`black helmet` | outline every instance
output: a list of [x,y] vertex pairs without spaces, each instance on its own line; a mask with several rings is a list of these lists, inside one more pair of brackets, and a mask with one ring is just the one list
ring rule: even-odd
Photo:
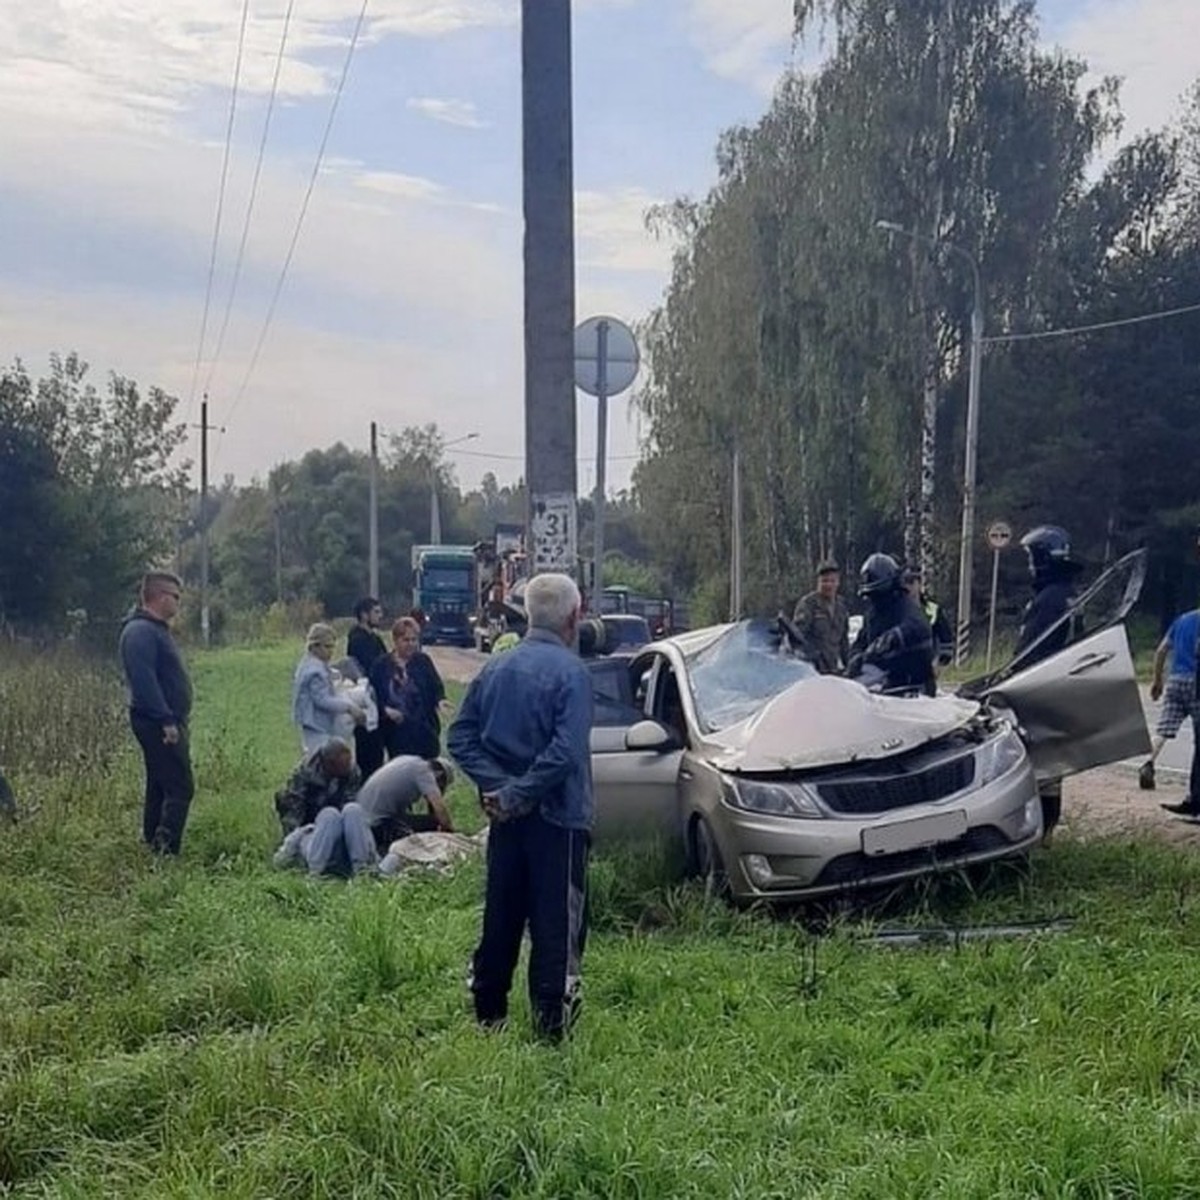
[[1035,582],[1040,583],[1058,578],[1064,578],[1079,570],[1080,564],[1072,557],[1069,534],[1061,527],[1046,525],[1031,530],[1022,537],[1020,544],[1027,552],[1031,574]]
[[874,553],[865,560],[860,569],[859,596],[864,597],[881,594],[900,589],[903,583],[901,568],[894,558],[884,553]]

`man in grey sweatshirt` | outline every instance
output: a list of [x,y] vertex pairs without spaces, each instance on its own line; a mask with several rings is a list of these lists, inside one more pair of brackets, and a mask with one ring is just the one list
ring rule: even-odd
[[118,647],[130,694],[130,721],[144,758],[146,781],[143,821],[143,840],[156,853],[178,855],[194,789],[189,750],[188,725],[192,702],[191,682],[169,627],[180,607],[182,584],[177,576],[164,572],[151,572],[143,576],[140,605],[124,622]]

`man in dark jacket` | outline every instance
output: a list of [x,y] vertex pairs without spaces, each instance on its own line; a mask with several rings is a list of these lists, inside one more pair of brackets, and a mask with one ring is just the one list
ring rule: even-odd
[[507,1015],[508,996],[526,924],[530,932],[529,989],[536,1033],[549,1041],[560,1041],[576,1016],[580,965],[586,932],[585,886],[593,808],[589,739],[593,702],[590,674],[573,650],[581,617],[581,595],[569,576],[547,573],[531,579],[524,593],[530,628],[521,642],[509,652],[491,659],[472,683],[447,741],[452,755],[478,788],[490,821],[483,934],[473,960],[471,984],[477,1020],[486,1028],[503,1024]]
[[[1072,554],[1069,536],[1065,530],[1056,526],[1039,526],[1021,538],[1021,546],[1026,550],[1034,594],[1023,614],[1015,655],[1025,668],[1064,649],[1070,642],[1072,621],[1063,619],[1074,605],[1076,580],[1083,566]],[[1061,819],[1062,780],[1040,779],[1039,788],[1043,817],[1044,836],[1048,838]]]
[[933,668],[933,649],[930,625],[919,604],[905,589],[903,572],[895,559],[885,553],[869,555],[861,567],[859,595],[867,602],[863,624],[852,648],[847,674],[852,678],[862,675],[864,666],[872,666],[885,675],[884,686],[889,689],[919,689],[932,695],[937,689]]
[[[373,667],[378,660],[387,656],[387,648],[379,632],[383,617],[383,608],[376,597],[365,597],[358,602],[355,608],[356,623],[348,635],[347,654],[358,663],[361,678],[369,678]],[[377,771],[384,761],[384,731],[380,725],[371,730],[360,724],[354,728],[355,758],[364,780]]]
[[143,817],[143,840],[156,853],[178,855],[194,789],[189,750],[188,725],[192,703],[191,682],[169,627],[179,611],[182,587],[179,577],[165,572],[149,572],[142,580],[140,605],[124,622],[119,641],[119,652],[129,689],[131,727],[143,753],[146,781]]

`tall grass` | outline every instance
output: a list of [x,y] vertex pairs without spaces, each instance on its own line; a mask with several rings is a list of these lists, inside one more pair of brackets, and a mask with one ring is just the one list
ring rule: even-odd
[[[65,804],[0,831],[0,1194],[24,1197],[845,1197],[1184,1197],[1200,1195],[1200,995],[1194,963],[1200,943],[1200,871],[1190,855],[1147,843],[1059,843],[1020,870],[981,880],[954,877],[891,897],[885,909],[826,911],[817,937],[806,914],[735,913],[674,876],[661,847],[595,861],[583,1015],[575,1038],[559,1052],[534,1044],[520,980],[510,1029],[494,1036],[474,1030],[463,979],[479,925],[482,865],[470,861],[449,875],[318,883],[268,867],[277,835],[269,792],[296,756],[286,708],[293,647],[223,651],[195,660],[197,797],[180,863],[160,863],[137,850],[138,771],[131,756],[111,761],[89,780],[104,803]],[[895,951],[864,940],[875,921],[958,924],[1065,915],[1077,921],[1066,935]],[[479,821],[470,794],[459,788],[450,800],[463,826]]]
[[112,660],[85,653],[73,642],[42,652],[20,642],[7,642],[0,646],[0,767],[24,805],[81,803],[104,791],[116,764],[128,754],[128,724],[125,698],[119,673]]

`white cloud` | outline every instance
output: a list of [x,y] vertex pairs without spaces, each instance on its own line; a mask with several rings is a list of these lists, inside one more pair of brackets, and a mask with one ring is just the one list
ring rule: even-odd
[[[160,123],[203,88],[230,88],[242,9],[241,0],[43,0],[0,0],[0,111],[36,113],[49,109],[94,126],[111,126],[114,120],[140,125]],[[295,99],[328,91],[334,70],[309,62],[315,52],[345,45],[362,0],[308,0],[295,6],[280,83],[280,94]],[[367,40],[377,40],[388,34],[434,37],[474,27],[510,24],[515,18],[514,0],[374,0],[368,9]],[[248,95],[265,94],[271,86],[285,10],[284,0],[258,0],[249,10],[240,85]]]
[[426,178],[388,171],[362,171],[357,174],[355,181],[359,187],[378,192],[405,200],[424,201],[442,199],[448,192],[444,186]]
[[407,107],[424,115],[433,120],[459,127],[471,129],[487,128],[487,123],[480,119],[472,102],[461,100],[426,97],[412,97],[407,102]]
[[1126,120],[1123,137],[1128,138],[1150,129],[1162,128],[1178,112],[1180,99],[1200,73],[1200,7],[1195,0],[1088,0],[1060,30],[1059,42],[1088,61],[1092,74],[1085,84],[1094,84],[1104,75],[1118,75],[1124,79],[1121,95]]
[[717,75],[749,84],[765,95],[772,92],[789,60],[793,28],[792,5],[785,0],[687,0],[692,36],[710,69]]
[[631,186],[604,191],[577,190],[575,204],[579,266],[612,270],[651,272],[661,275],[670,267],[672,243],[657,238],[645,228],[646,210],[662,200],[643,189]]

